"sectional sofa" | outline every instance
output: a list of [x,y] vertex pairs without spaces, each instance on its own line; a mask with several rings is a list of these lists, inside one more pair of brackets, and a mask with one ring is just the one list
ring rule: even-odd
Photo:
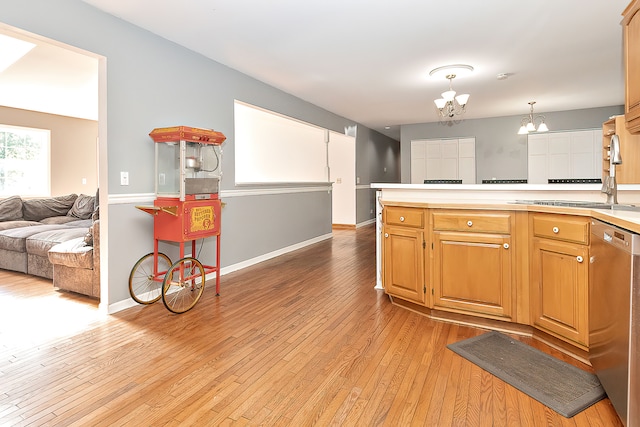
[[65,196],[31,199],[14,196],[0,201],[0,268],[51,279],[56,288],[82,293],[92,297],[99,297],[99,214],[97,196],[92,196],[71,194]]

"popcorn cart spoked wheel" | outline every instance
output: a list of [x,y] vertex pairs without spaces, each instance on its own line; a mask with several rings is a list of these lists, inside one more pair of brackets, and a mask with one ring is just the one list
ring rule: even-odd
[[[154,219],[154,251],[143,256],[134,264],[129,277],[129,291],[132,298],[140,304],[152,304],[161,298],[168,311],[179,314],[187,311],[194,307],[204,292],[207,274],[215,272],[216,296],[220,294],[220,234],[221,202],[218,197],[222,151],[220,146],[226,138],[222,133],[211,130],[180,126],[176,127],[155,129],[150,134],[156,144],[156,199],[153,206],[135,206],[140,210],[152,215]],[[215,265],[204,265],[196,257],[196,240],[215,236]],[[173,263],[166,254],[159,252],[159,241],[179,242],[179,260]],[[185,245],[191,241],[191,255],[185,255]]]

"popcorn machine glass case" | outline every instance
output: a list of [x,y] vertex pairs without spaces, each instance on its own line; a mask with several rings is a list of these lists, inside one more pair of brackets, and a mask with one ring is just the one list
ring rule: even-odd
[[191,135],[192,139],[187,139],[189,135],[164,136],[163,140],[157,140],[158,135],[152,132],[151,135],[155,142],[156,179],[155,188],[157,197],[179,198],[182,202],[189,196],[193,199],[206,199],[219,192],[219,182],[221,178],[221,164],[222,152],[220,138],[193,141],[194,137],[207,138],[202,135]]

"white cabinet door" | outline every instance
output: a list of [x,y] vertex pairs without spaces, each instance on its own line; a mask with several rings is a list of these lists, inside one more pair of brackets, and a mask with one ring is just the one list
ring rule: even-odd
[[599,167],[601,163],[601,149],[599,145],[601,134],[601,129],[592,130],[557,132],[528,135],[528,183],[539,184],[546,184],[549,179],[573,179],[600,178],[601,174]]
[[411,184],[422,184],[426,176],[426,164],[425,160],[426,156],[426,145],[425,141],[419,140],[415,141],[411,141]]
[[411,183],[423,183],[425,179],[434,180],[453,180],[462,179],[463,183],[475,183],[475,138],[456,139],[411,140]]
[[548,156],[549,164],[548,171],[549,175],[548,178],[557,179],[561,179],[572,178],[571,167],[571,159],[572,155],[571,150],[571,136],[566,133],[553,133],[551,134],[545,134],[548,138]]
[[571,173],[573,177],[584,178],[598,177],[601,173],[600,166],[602,160],[596,161],[596,153],[601,155],[602,151],[599,144],[596,148],[594,142],[600,143],[600,132],[596,133],[592,131],[575,131],[571,137],[571,150],[572,154],[571,163]]
[[458,179],[462,179],[462,184],[475,184],[476,182],[475,146],[475,138],[464,138],[458,140]]
[[442,179],[453,180],[458,179],[458,140],[446,140],[441,142],[440,174],[441,178],[431,178],[434,179]]
[[547,184],[547,178],[549,174],[548,169],[548,139],[547,135],[539,134],[528,135],[528,178],[527,182],[531,184]]
[[426,142],[426,152],[425,156],[426,172],[426,179],[432,180],[435,179],[443,179],[442,166],[442,140],[431,140]]

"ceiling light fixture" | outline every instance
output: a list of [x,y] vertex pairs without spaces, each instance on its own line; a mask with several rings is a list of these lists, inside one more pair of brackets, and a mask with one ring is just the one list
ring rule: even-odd
[[438,110],[441,117],[446,117],[451,118],[455,116],[464,114],[466,105],[470,95],[468,94],[461,94],[456,97],[456,92],[452,88],[452,81],[456,76],[456,74],[447,74],[446,77],[449,81],[449,90],[441,94],[442,98],[434,100],[434,102]]
[[[549,131],[549,130],[545,122],[545,116],[541,115],[534,116],[533,112],[535,101],[532,101],[528,103],[530,106],[530,111],[529,115],[522,118],[521,122],[521,126],[518,132],[519,135],[527,134],[534,131],[541,132],[545,132]],[[536,129],[536,122],[539,122],[539,124]]]

